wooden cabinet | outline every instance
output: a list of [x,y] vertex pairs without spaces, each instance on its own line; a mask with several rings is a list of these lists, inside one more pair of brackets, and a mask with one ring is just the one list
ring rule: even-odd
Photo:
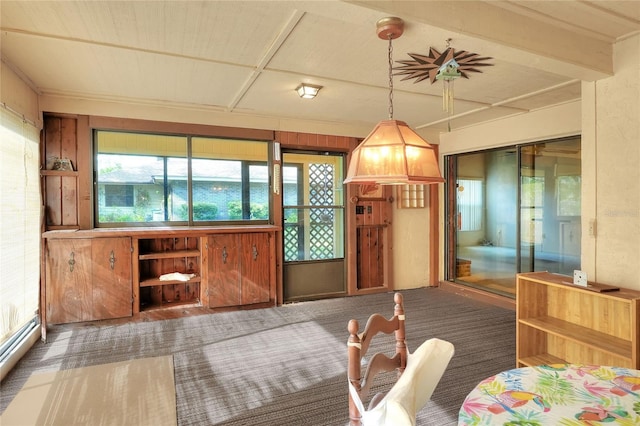
[[46,240],[46,286],[45,290],[46,310],[46,322],[50,324],[66,323],[124,317],[132,315],[131,245],[131,239],[123,236],[118,238],[75,238]]
[[640,369],[640,291],[621,289],[614,291],[598,291],[598,285],[590,283],[592,289],[586,289],[572,284],[572,277],[545,272],[517,274],[516,314],[517,325],[516,336],[517,367],[559,363],[578,363],[616,366]]
[[[136,240],[134,256],[137,260],[136,271],[136,290],[135,299],[139,302],[135,304],[138,311],[155,308],[173,306],[188,303],[200,303],[200,295],[201,269],[200,236],[172,236],[165,238],[141,238]],[[195,275],[186,280],[176,279],[166,279],[160,276],[175,273],[189,275]]]
[[[278,228],[268,225],[255,227],[151,228],[138,229],[116,228],[93,230],[54,230],[43,233],[46,249],[44,270],[45,282],[43,297],[42,323],[45,333],[47,324],[58,324],[133,316],[143,311],[187,305],[209,307],[263,307],[276,304],[275,233]],[[177,309],[166,313],[172,316],[189,315],[189,309]],[[154,317],[163,316],[164,312],[151,312]]]
[[272,247],[271,241],[272,237],[269,233],[243,233],[239,234],[221,234],[209,235],[207,244],[208,270],[209,275],[207,292],[209,308],[246,305],[261,303],[267,303],[271,300],[275,300],[272,290],[270,273],[273,260],[271,257]]

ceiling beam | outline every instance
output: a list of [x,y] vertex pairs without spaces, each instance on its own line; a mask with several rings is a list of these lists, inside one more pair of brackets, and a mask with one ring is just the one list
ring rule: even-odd
[[[407,21],[429,25],[468,37],[476,38],[489,42],[489,46],[483,45],[482,54],[510,62],[531,66],[575,79],[593,81],[613,75],[613,46],[609,42],[572,31],[547,22],[535,21],[528,17],[484,1],[434,1],[344,0],[349,3],[376,10],[400,17]],[[464,46],[465,50],[473,50],[473,46]]]

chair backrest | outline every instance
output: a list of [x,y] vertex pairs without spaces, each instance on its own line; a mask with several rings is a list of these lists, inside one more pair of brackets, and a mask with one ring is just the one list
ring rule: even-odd
[[[348,377],[350,390],[349,395],[349,414],[351,426],[360,426],[363,413],[362,402],[366,400],[374,377],[379,373],[397,370],[399,378],[407,365],[408,352],[405,340],[405,315],[403,303],[403,297],[401,293],[395,293],[394,298],[395,305],[394,314],[389,320],[377,313],[370,316],[362,333],[358,334],[359,328],[358,321],[354,319],[350,320],[348,326],[349,335],[348,342]],[[382,353],[376,353],[370,358],[364,375],[361,374],[361,359],[366,355],[373,337],[380,333],[390,334],[395,333],[395,355],[390,357]],[[377,397],[371,400],[370,408],[374,407],[381,398]]]
[[[414,426],[417,413],[429,400],[454,354],[454,346],[449,342],[434,337],[421,344],[415,352],[409,353],[405,340],[405,315],[402,295],[397,292],[394,296],[395,305],[394,316],[387,320],[379,314],[371,315],[362,333],[358,335],[358,322],[354,320],[349,321],[348,328],[350,335],[348,341],[349,417],[351,426]],[[376,353],[370,358],[364,375],[361,375],[361,360],[366,354],[373,337],[380,332],[388,334],[395,332],[396,352],[392,358],[382,353]],[[368,407],[364,407],[373,379],[377,373],[398,370],[397,380],[386,394],[379,394],[372,398]]]

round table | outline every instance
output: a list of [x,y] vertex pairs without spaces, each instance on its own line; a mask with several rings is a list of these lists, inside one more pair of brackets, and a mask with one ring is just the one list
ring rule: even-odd
[[590,425],[611,424],[640,425],[640,370],[607,366],[568,364],[556,364],[519,368],[505,371],[482,381],[468,394],[459,412],[458,425],[568,425]]

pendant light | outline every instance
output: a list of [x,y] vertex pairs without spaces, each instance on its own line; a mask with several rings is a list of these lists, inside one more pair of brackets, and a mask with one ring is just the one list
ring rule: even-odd
[[392,40],[401,36],[404,29],[404,23],[402,19],[395,17],[382,18],[377,23],[377,33],[379,38],[388,40],[389,86],[389,119],[379,122],[370,134],[352,152],[345,183],[392,185],[397,184],[429,184],[445,182],[440,173],[438,160],[433,146],[423,139],[404,122],[393,119],[393,105]]

